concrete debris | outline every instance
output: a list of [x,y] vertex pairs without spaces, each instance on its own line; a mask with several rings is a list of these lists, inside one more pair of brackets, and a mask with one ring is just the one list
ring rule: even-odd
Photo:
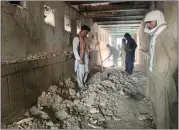
[[50,118],[47,113],[44,112],[40,110],[35,106],[33,106],[29,111],[30,115],[34,116],[44,119],[48,120],[46,119],[50,119]]
[[138,118],[140,121],[145,120],[149,118],[149,115],[146,114],[142,114],[138,116]]
[[69,88],[75,88],[75,83],[69,78],[68,78],[64,80],[65,86]]
[[121,88],[120,92],[121,93],[119,94],[124,96],[125,94]]
[[121,121],[121,119],[117,117],[114,116],[112,117],[114,121]]
[[102,127],[96,126],[92,124],[88,123],[88,125],[90,128],[97,129],[104,129]]
[[69,92],[70,96],[75,97],[76,95],[76,91],[73,89],[69,89]]
[[99,111],[95,108],[91,108],[90,111],[91,114],[99,113]]
[[32,118],[26,118],[24,119],[23,119],[17,122],[16,124],[18,125],[29,122],[34,119]]
[[67,112],[63,110],[60,110],[55,112],[55,117],[60,120],[63,120],[67,118],[68,114]]
[[89,107],[90,106],[94,104],[94,101],[96,97],[96,93],[94,92],[90,94],[86,99],[86,103]]
[[101,73],[99,72],[95,74],[88,80],[88,84],[100,84],[101,80],[101,75],[100,77]]
[[76,80],[71,78],[61,79],[57,85],[52,85],[38,97],[37,105],[29,109],[26,113],[27,118],[21,120],[6,128],[10,128],[27,129],[25,128],[34,129],[86,129],[91,128],[95,129],[112,128],[152,128],[154,127],[149,125],[152,121],[152,109],[151,105],[149,101],[145,99],[144,95],[142,94],[144,90],[143,87],[145,85],[146,81],[145,77],[143,73],[135,73],[129,76],[117,69],[110,70],[106,70],[102,73],[97,73],[92,76],[88,81],[88,89],[79,93],[75,91],[76,85]]
[[51,53],[43,52],[39,52],[34,54],[30,54],[25,57],[12,59],[6,59],[2,61],[2,64],[7,64],[19,62],[30,61],[42,59],[47,59],[59,56],[60,55],[65,55],[70,58],[72,57],[73,53],[74,52],[69,51],[65,51],[63,52],[57,52],[53,53],[55,52]]
[[52,121],[50,121],[45,124],[48,126],[53,127],[54,125]]

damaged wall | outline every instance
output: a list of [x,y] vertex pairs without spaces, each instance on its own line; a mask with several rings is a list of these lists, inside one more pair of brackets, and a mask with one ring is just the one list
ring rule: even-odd
[[1,93],[1,103],[3,104],[1,108],[2,110],[2,115],[1,117],[2,121],[2,125],[5,124],[10,123],[13,121],[19,120],[30,107],[36,103],[37,99],[37,98],[41,93],[43,91],[47,89],[51,84],[55,84],[58,83],[60,77],[67,77],[72,76],[74,75],[73,68],[73,59],[64,55],[60,55],[56,57],[52,57],[48,59],[43,59],[31,61],[27,61],[19,63],[5,64],[2,65],[1,78]]
[[9,59],[13,59],[19,57],[24,57],[29,54],[31,53],[40,52],[44,51],[45,44],[44,37],[44,26],[45,26],[43,22],[43,6],[40,2],[36,2],[36,4],[32,4],[30,1],[27,5],[28,11],[7,3],[8,2],[2,2],[1,4],[2,14],[2,18],[1,22],[2,26],[2,60]]
[[[81,24],[86,24],[92,28],[92,34],[96,28],[93,24],[92,20],[85,17],[84,15],[80,14],[71,7],[67,5],[63,2],[56,1],[50,2],[38,2],[28,1],[26,4],[27,8],[25,9],[18,7],[4,1],[1,2],[2,16],[2,61],[7,60],[12,60],[16,59],[23,58],[29,55],[34,55],[40,52],[52,53],[58,52],[67,51],[72,49],[71,43],[73,38],[77,33],[76,21],[79,20]],[[2,104],[4,104],[2,107],[2,119],[3,123],[7,123],[20,117],[25,111],[29,107],[36,101],[36,98],[43,89],[50,84],[57,82],[59,77],[68,77],[74,74],[73,67],[74,59],[68,59],[65,57],[57,57],[54,59],[41,59],[30,61],[21,61],[20,63],[2,64],[2,72],[1,76],[2,84]],[[44,18],[44,4],[49,6],[54,9],[55,19],[55,27],[51,25],[45,23]],[[71,22],[71,33],[64,30],[64,15],[68,16]]]
[[[77,20],[81,21],[81,25],[85,24],[91,27],[93,26],[92,20],[85,17],[84,15],[80,14],[71,7],[67,5],[63,2],[56,1],[52,2],[38,2],[28,1],[26,5],[27,5],[27,9],[23,9],[13,5],[6,2],[2,2],[2,7],[1,5],[2,13],[2,60],[7,60],[11,59],[24,57],[30,54],[33,54],[37,52],[53,52],[60,51],[65,49],[69,49],[69,44],[72,43],[72,39],[76,34],[77,30],[76,25]],[[49,6],[54,9],[55,21],[55,28],[51,25],[45,23],[44,18],[44,4]],[[71,32],[64,31],[64,15],[66,15],[69,17],[71,24]],[[60,10],[63,8],[63,11]]]

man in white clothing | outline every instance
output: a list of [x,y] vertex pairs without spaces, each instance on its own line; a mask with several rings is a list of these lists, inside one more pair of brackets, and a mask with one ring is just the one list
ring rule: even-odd
[[160,11],[159,10],[155,10],[150,12],[145,16],[144,23],[145,23],[145,27],[144,31],[151,36],[150,44],[149,63],[148,78],[146,90],[146,94],[147,98],[151,101],[154,112],[155,118],[155,122],[157,129],[170,129],[171,127],[171,122],[170,117],[172,105],[176,100],[177,102],[177,93],[173,76],[177,69],[177,63],[178,59],[177,52],[177,44],[172,34],[167,27],[167,24],[164,18],[164,14]]
[[83,25],[81,28],[81,30],[77,36],[73,39],[73,51],[75,58],[75,71],[77,75],[78,89],[80,90],[85,88],[85,83],[87,79],[88,75],[88,71],[89,71],[88,67],[89,59],[89,48],[86,41],[85,40],[85,39],[87,35],[90,31],[90,29],[87,25]]

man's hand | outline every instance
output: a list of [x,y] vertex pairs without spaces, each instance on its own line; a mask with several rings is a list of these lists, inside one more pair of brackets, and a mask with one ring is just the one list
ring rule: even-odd
[[78,61],[79,64],[83,64],[82,60],[81,59],[79,60]]

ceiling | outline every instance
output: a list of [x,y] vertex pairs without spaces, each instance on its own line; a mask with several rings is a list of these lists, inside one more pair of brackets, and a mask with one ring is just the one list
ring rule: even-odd
[[102,28],[112,35],[124,35],[125,32],[127,32],[133,35],[136,31],[136,30],[139,26],[148,10],[150,2],[148,1],[67,1],[67,4],[75,8],[81,13],[82,13],[87,17],[92,18],[94,22],[101,26]]

